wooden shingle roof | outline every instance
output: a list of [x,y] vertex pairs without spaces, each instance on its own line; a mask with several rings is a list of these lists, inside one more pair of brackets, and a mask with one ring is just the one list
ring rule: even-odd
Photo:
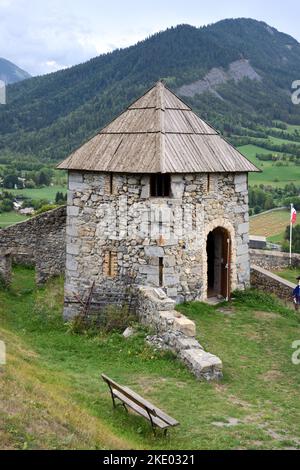
[[104,128],[95,136],[76,150],[58,166],[59,169],[127,173],[173,173],[218,172],[253,172],[260,171],[237,150],[230,144],[212,127],[193,113],[192,109],[159,81],[155,86],[127,108],[128,109]]

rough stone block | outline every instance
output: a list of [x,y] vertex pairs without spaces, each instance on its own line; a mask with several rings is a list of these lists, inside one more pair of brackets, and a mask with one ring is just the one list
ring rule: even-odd
[[247,184],[247,175],[243,173],[244,174],[236,174],[234,178],[235,185],[236,184]]
[[178,291],[176,287],[171,287],[173,288],[167,288],[167,295],[172,298],[176,298],[177,296]]
[[176,263],[175,258],[175,256],[173,255],[169,256],[165,256],[163,261],[164,263],[164,267],[168,268],[169,267],[174,267]]
[[145,246],[144,249],[145,255],[151,257],[163,257],[164,255],[164,250],[162,247],[156,246]]
[[191,320],[185,317],[186,316],[182,316],[178,318],[175,318],[173,325],[173,329],[181,332],[187,336],[191,337],[195,336],[196,332],[196,330],[195,323]]
[[77,271],[78,267],[78,263],[74,258],[72,255],[67,255],[66,264],[66,269],[69,271]]
[[3,282],[5,286],[9,286],[11,282],[12,266],[12,258],[11,254],[9,251],[2,253],[0,253],[0,281],[2,281]]
[[248,252],[248,245],[246,244],[242,245],[239,245],[237,248],[236,252],[237,256],[246,255]]
[[76,255],[78,255],[80,250],[80,248],[79,244],[71,243],[69,244],[67,244],[66,249],[67,254]]
[[249,233],[249,223],[247,222],[245,223],[239,224],[238,228],[238,232],[240,235]]
[[142,186],[141,195],[141,199],[148,199],[150,196],[150,185],[148,184],[144,186]]
[[68,177],[69,182],[76,183],[82,183],[83,181],[83,174],[79,172],[74,172],[70,171]]
[[143,265],[139,267],[139,272],[140,274],[153,275],[158,277],[158,266],[148,265]]
[[175,345],[179,352],[180,351],[190,349],[203,349],[203,348],[198,342],[195,338],[191,337],[182,336],[178,336],[175,341]]
[[236,184],[235,187],[235,191],[240,193],[245,192],[247,192],[247,184]]
[[212,378],[216,378],[221,375],[222,367],[222,361],[217,357],[198,348],[196,349],[189,349],[181,351],[181,358],[194,374],[199,378],[205,378],[207,379]]
[[170,274],[165,274],[164,277],[164,284],[166,287],[170,287],[177,286],[179,283],[179,275],[175,274],[174,275]]
[[79,207],[77,206],[68,206],[67,209],[67,215],[70,216],[78,216],[79,212]]
[[184,191],[184,184],[182,181],[178,182],[172,181],[171,186],[171,191],[173,198],[178,199],[182,199],[182,198]]

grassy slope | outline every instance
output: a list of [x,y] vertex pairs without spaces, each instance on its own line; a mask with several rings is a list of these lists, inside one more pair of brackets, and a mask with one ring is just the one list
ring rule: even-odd
[[66,193],[66,186],[60,185],[56,185],[47,187],[31,189],[15,190],[8,190],[17,196],[25,196],[31,199],[45,199],[50,201],[53,202],[55,201],[55,197],[57,192],[61,192]]
[[266,236],[268,240],[273,243],[282,243],[284,240],[285,231],[290,222],[290,210],[276,210],[269,212],[260,214],[254,217],[250,217],[250,235],[257,235]]
[[7,226],[12,225],[16,223],[20,222],[27,219],[27,217],[18,213],[14,212],[16,211],[13,211],[9,212],[4,212],[0,214],[0,228],[3,228]]
[[278,271],[274,271],[275,273],[284,279],[285,279],[295,284],[296,286],[297,282],[296,279],[300,274],[300,269],[298,268],[289,268],[282,270]]
[[270,241],[274,242],[278,242],[283,241],[285,229],[289,225],[290,217],[290,210],[276,210],[267,213],[263,213],[256,216],[250,218],[250,235],[257,235],[266,236]]
[[[258,168],[262,170],[262,173],[253,173],[249,175],[249,181],[250,185],[268,184],[273,186],[282,187],[291,182],[298,184],[300,180],[300,166],[297,166],[290,163],[289,166],[278,167],[273,164],[273,162],[262,162],[256,158],[256,154],[270,154],[272,151],[251,144],[238,147],[239,151],[255,164]],[[275,154],[279,154],[279,152],[272,152]]]
[[[48,200],[55,203],[55,197],[57,192],[62,192],[64,195],[66,192],[66,186],[60,185],[51,186],[42,188],[31,189],[17,190],[8,190],[17,196],[25,196],[31,199],[37,200],[42,199]],[[19,214],[13,211],[6,213],[0,213],[0,228],[8,226],[26,219],[26,217]]]
[[[209,350],[219,355],[224,361],[224,380],[219,383],[205,383],[196,381],[187,370],[169,355],[155,353],[144,344],[143,334],[127,340],[116,334],[105,337],[90,338],[69,334],[60,319],[62,304],[62,280],[52,280],[45,289],[35,289],[32,270],[16,268],[11,291],[0,290],[0,338],[7,342],[8,361],[0,376],[0,440],[2,448],[185,448],[200,449],[300,447],[299,427],[300,411],[300,399],[297,391],[300,383],[299,368],[291,364],[292,342],[299,337],[299,321],[294,313],[280,306],[269,297],[260,298],[249,295],[231,305],[229,309],[217,309],[198,303],[192,303],[179,308],[196,321],[200,342]],[[120,408],[114,411],[106,387],[99,379],[99,374],[103,371],[139,392],[179,420],[181,426],[171,431],[169,439],[153,438],[148,425],[141,418],[127,414]],[[225,426],[231,416],[241,421],[237,426]]]

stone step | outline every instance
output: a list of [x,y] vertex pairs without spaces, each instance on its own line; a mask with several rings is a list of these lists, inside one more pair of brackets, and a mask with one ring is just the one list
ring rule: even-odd
[[164,328],[165,329],[169,329],[174,331],[178,331],[189,337],[194,337],[196,333],[196,327],[194,322],[178,312],[174,310],[167,311],[159,311],[159,320]]
[[173,328],[175,331],[179,331],[189,337],[194,337],[196,334],[196,328],[195,323],[191,320],[182,315],[181,317],[175,317],[174,323],[173,324]]
[[207,380],[218,379],[222,377],[222,361],[216,356],[201,349],[197,348],[198,349],[188,349],[181,351],[180,356],[182,360],[186,365],[194,374],[198,379],[204,378]]

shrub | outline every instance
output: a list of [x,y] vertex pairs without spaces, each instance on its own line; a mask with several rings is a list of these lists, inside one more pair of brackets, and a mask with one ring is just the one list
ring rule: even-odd
[[132,323],[136,320],[136,316],[131,312],[130,312],[127,304],[121,307],[114,305],[110,305],[105,308],[103,312],[100,316],[100,325],[104,331],[109,332],[111,331],[122,332]]
[[101,331],[107,333],[114,332],[121,333],[129,326],[137,320],[135,313],[129,311],[128,305],[121,306],[113,305],[108,305],[100,312],[90,315],[85,316],[80,313],[73,318],[69,323],[69,332],[76,334],[96,335]]
[[37,210],[35,211],[35,215],[37,215],[51,210],[57,208],[57,205],[53,204],[46,204],[44,205]]
[[242,307],[248,308],[256,310],[260,310],[276,312],[280,313],[284,315],[291,315],[291,310],[283,305],[282,303],[275,295],[251,288],[248,288],[243,291],[237,290],[232,293],[233,301],[235,303]]
[[[295,253],[300,253],[300,225],[297,225],[293,227],[292,241],[292,252]],[[290,225],[286,227],[285,236],[285,241],[283,244],[283,251],[289,251],[290,230]]]

